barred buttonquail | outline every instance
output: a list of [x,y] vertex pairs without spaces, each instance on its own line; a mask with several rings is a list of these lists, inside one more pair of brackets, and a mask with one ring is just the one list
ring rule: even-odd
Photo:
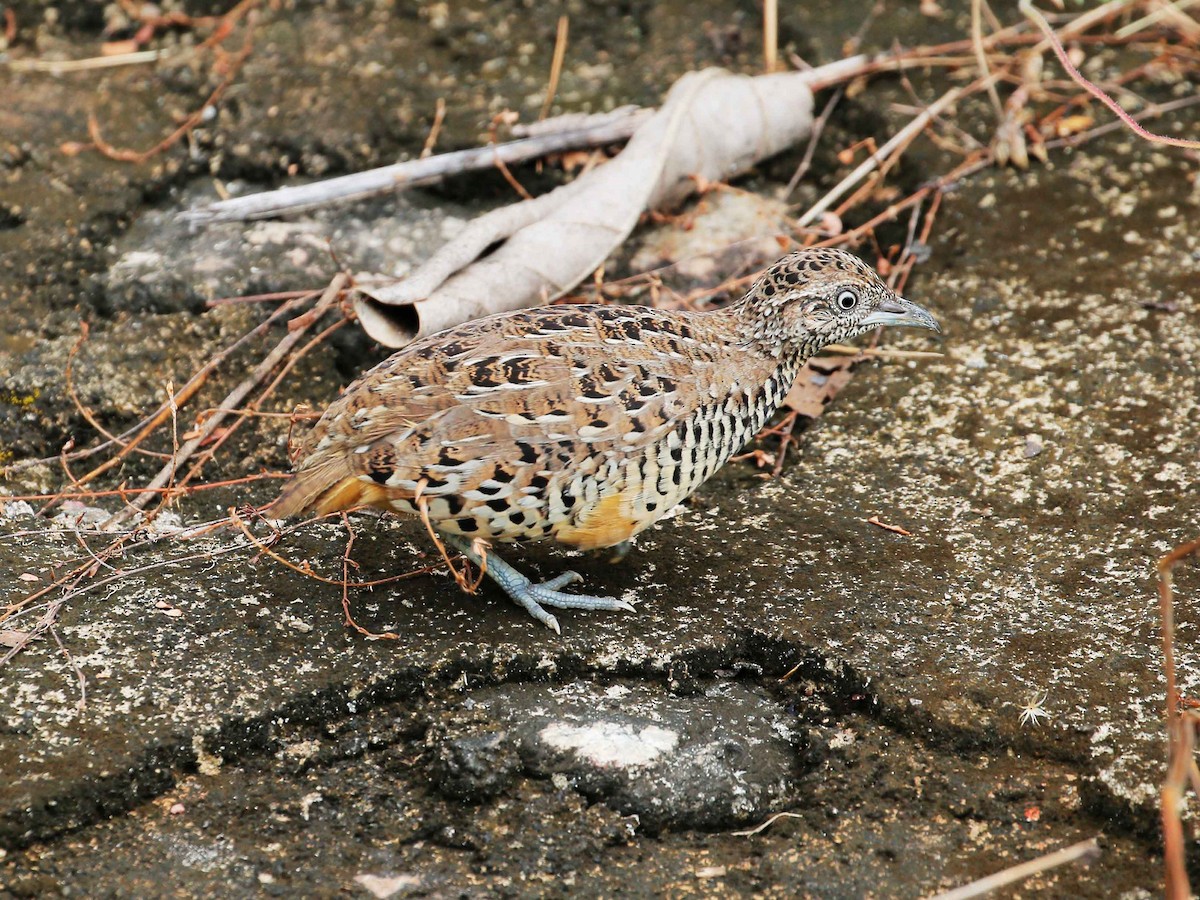
[[830,343],[851,339],[881,325],[908,325],[940,330],[931,313],[891,292],[872,269],[846,251],[811,248],[788,255],[768,268],[739,302],[715,311],[699,313],[626,306],[555,306],[495,315],[461,325],[411,344],[362,376],[325,413],[307,438],[298,470],[266,513],[276,519],[311,511],[322,514],[365,504],[411,514],[422,496],[431,523],[449,543],[478,564],[485,554],[487,574],[534,617],[558,632],[558,622],[543,606],[598,610],[632,609],[620,599],[567,593],[560,589],[581,578],[572,571],[537,585],[498,558],[490,544],[550,538],[579,549],[628,548],[628,541],[697,489],[759,430],[776,410],[805,360]]

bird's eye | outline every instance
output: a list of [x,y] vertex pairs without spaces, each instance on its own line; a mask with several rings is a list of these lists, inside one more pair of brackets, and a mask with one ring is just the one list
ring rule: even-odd
[[836,303],[839,309],[843,311],[847,311],[851,310],[857,305],[859,298],[856,291],[849,289],[845,289],[838,293],[836,299]]

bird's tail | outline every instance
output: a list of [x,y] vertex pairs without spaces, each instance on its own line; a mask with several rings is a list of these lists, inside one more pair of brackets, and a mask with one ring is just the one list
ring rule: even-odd
[[341,460],[329,460],[298,472],[287,482],[278,498],[262,511],[267,518],[280,519],[311,513],[321,515],[365,505],[382,505],[387,499],[386,491],[382,486],[351,473]]

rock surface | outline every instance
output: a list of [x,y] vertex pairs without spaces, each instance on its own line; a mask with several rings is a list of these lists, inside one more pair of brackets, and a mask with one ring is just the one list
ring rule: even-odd
[[[806,742],[792,720],[768,697],[735,684],[715,684],[695,696],[677,697],[648,685],[598,687],[577,681],[560,687],[526,686],[475,692],[471,704],[508,727],[506,739],[518,748],[526,771],[637,817],[640,827],[654,834],[664,828],[719,828],[760,820],[785,800],[794,804],[797,760]],[[470,766],[485,791],[490,790],[491,760],[486,758]],[[477,752],[467,737],[454,741],[455,757]],[[493,732],[486,748],[503,739]]]
[[[1103,832],[1101,862],[1045,874],[1031,885],[1068,896],[1140,896],[1161,890],[1157,837],[1163,694],[1153,562],[1200,524],[1200,371],[1200,195],[1193,164],[1118,136],[1055,156],[1051,168],[979,174],[945,197],[928,258],[907,293],[936,311],[945,329],[942,360],[868,363],[800,440],[778,481],[761,481],[749,462],[728,466],[680,516],[647,533],[622,565],[571,557],[591,587],[636,601],[636,615],[562,614],[559,639],[489,589],[467,598],[441,573],[349,594],[356,620],[402,640],[368,640],[342,625],[341,590],[278,566],[233,531],[183,543],[166,527],[117,561],[123,569],[62,609],[58,634],[12,659],[0,675],[0,881],[13,894],[306,893],[673,893],[919,897]],[[362,267],[402,266],[471,209],[497,198],[417,195],[271,224],[190,234],[170,230],[170,213],[206,191],[208,166],[231,178],[376,164],[385,152],[418,151],[428,122],[411,107],[389,128],[375,94],[338,130],[327,121],[374,76],[360,66],[347,84],[337,78],[349,14],[308,8],[285,22],[272,20],[258,71],[299,58],[329,93],[306,131],[296,120],[298,77],[281,121],[263,81],[188,151],[139,170],[51,152],[92,102],[87,84],[0,73],[14,105],[0,112],[30,136],[0,171],[23,220],[0,231],[3,300],[15,326],[0,338],[0,451],[54,457],[69,436],[89,434],[62,377],[82,313],[95,320],[77,372],[77,393],[110,426],[134,421],[202,358],[260,320],[244,307],[197,314],[201,300],[243,291],[316,286],[328,236]],[[363,60],[399,61],[408,42],[449,27],[479,65],[448,88],[486,125],[488,96],[532,102],[553,41],[481,46],[482,20],[441,22],[434,3],[415,27],[374,13]],[[105,542],[88,528],[118,501],[102,497],[43,520],[22,500],[2,505],[0,602],[14,602]],[[379,577],[435,562],[419,526],[355,516],[357,576]],[[349,339],[309,357],[277,400],[322,403],[381,351]],[[661,11],[601,29],[617,47],[640,27],[661,56],[646,83],[718,57],[708,41],[672,42]],[[343,527],[320,523],[290,535],[276,550],[332,579],[342,575]],[[1200,567],[1178,571],[1179,667],[1185,693],[1200,692],[1200,659],[1193,646]],[[282,466],[285,424],[267,421],[210,478]],[[579,70],[564,81],[580,108],[653,99],[647,88]],[[269,486],[194,495],[178,511],[187,524],[269,496]],[[107,75],[102,91],[126,104],[155,85],[130,72]],[[563,568],[564,553],[535,550],[514,562],[546,575]],[[812,23],[804,10],[791,26],[824,41],[855,26]],[[257,357],[244,355],[201,402],[212,405]],[[487,58],[506,58],[524,74],[488,80]],[[33,169],[51,171],[68,191],[34,191]],[[58,485],[53,467],[3,487]],[[928,350],[927,337],[892,333],[887,345]],[[158,462],[131,459],[122,477],[134,484]],[[857,102],[885,109],[891,86],[878,86]],[[778,811],[790,813],[756,835],[734,834]],[[906,537],[867,523],[874,516],[912,532]],[[643,231],[648,255],[671,242]],[[281,162],[282,135],[303,141]],[[903,120],[876,115],[881,136]],[[779,165],[785,180],[802,150]],[[45,41],[74,39],[47,26]]]

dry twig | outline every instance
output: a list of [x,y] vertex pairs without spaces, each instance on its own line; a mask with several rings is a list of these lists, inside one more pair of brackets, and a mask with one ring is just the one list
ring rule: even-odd
[[[344,588],[364,589],[392,583],[434,571],[436,567],[426,566],[413,571],[371,580],[351,581],[346,577],[336,579],[318,574],[306,563],[296,564],[276,552],[272,548],[286,532],[275,528],[268,543],[257,537],[249,528],[242,516],[249,515],[256,519],[261,519],[262,515],[259,510],[247,509],[242,511],[231,510],[228,519],[218,520],[220,524],[228,523],[236,526],[260,553],[269,557],[292,571],[319,582]],[[319,520],[310,519],[297,523],[286,530],[293,531]],[[329,515],[342,515],[338,513]]]
[[461,572],[454,563],[439,534],[432,524],[428,512],[428,499],[422,494],[427,481],[422,479],[418,484],[414,499],[421,520],[435,546],[460,589],[468,594],[475,594],[481,585],[487,569],[487,556],[486,551],[478,553],[482,561],[478,577],[473,580],[469,577],[469,568],[465,559]]
[[332,203],[350,201],[436,182],[460,173],[494,167],[497,160],[513,164],[571,149],[608,145],[625,141],[654,111],[633,107],[624,107],[612,112],[587,117],[582,121],[577,117],[561,117],[566,125],[560,130],[539,130],[538,134],[513,141],[435,155],[304,185],[283,188],[220,201],[182,213],[181,218],[196,223],[257,219],[310,210]]
[[[6,477],[28,468],[89,457],[108,449],[115,443],[121,448],[116,455],[78,479],[79,486],[85,484],[117,465],[140,445],[171,416],[170,403],[164,402],[152,415],[113,438],[93,447],[42,459],[25,460],[8,464],[0,469],[0,476]],[[262,336],[282,317],[293,311],[308,300],[318,296],[319,292],[288,292],[291,301],[274,311],[267,319],[209,358],[202,367],[193,374],[173,399],[177,407],[183,406],[203,385],[211,374],[236,351],[256,337]],[[272,295],[258,295],[264,297],[276,298]]]
[[567,46],[569,27],[569,16],[564,14],[558,18],[555,44],[553,52],[551,68],[546,95],[538,119],[545,120],[549,114],[556,94],[562,70]]
[[778,0],[764,0],[763,9],[763,46],[764,72],[769,74],[775,72],[778,66]]
[[1185,793],[1190,783],[1196,793],[1200,796],[1200,774],[1197,769],[1194,752],[1200,730],[1200,715],[1194,710],[1181,711],[1175,662],[1174,639],[1173,571],[1181,562],[1200,552],[1200,537],[1173,549],[1158,562],[1160,618],[1166,683],[1166,700],[1165,709],[1168,740],[1167,773],[1161,791],[1161,813],[1164,839],[1165,895],[1169,900],[1190,900],[1192,892],[1187,872],[1186,849],[1182,818]]
[[350,609],[349,592],[349,571],[351,567],[357,568],[357,564],[352,557],[352,552],[355,539],[355,533],[347,512],[341,511],[340,517],[347,534],[347,540],[342,558],[342,605],[345,624],[353,628],[361,635],[368,638],[398,640],[400,635],[389,631],[380,633],[372,632],[359,624],[353,616]]
[[752,836],[760,833],[768,828],[777,821],[784,818],[804,818],[801,814],[786,811],[775,814],[754,828],[747,830],[730,832],[734,836]]
[[6,62],[7,67],[14,71],[41,72],[55,75],[111,68],[155,62],[167,56],[167,52],[160,50],[150,50],[72,60],[13,59]]
[[[101,136],[99,122],[94,113],[89,115],[88,130],[96,150],[111,159],[139,164],[144,162],[171,147],[203,121],[209,109],[214,108],[228,89],[253,49],[254,26],[250,21],[242,47],[225,65],[222,79],[201,106],[192,113],[171,133],[148,150],[140,151],[115,148]],[[223,40],[235,21],[258,0],[246,0],[222,18],[223,22],[203,46],[209,46]]]
[[[90,408],[85,405],[80,398],[74,384],[73,370],[76,357],[89,336],[90,327],[87,321],[81,321],[80,326],[80,336],[69,352],[64,370],[64,379],[67,392],[73,404],[89,425],[107,439],[106,443],[119,445],[123,448],[128,447],[140,454],[162,459],[169,458],[167,454],[141,449],[127,444],[122,437],[113,434],[100,423]],[[66,459],[63,453],[59,458],[65,465]]]
[[1006,869],[958,888],[937,895],[933,900],[966,900],[987,895],[998,889],[1068,863],[1081,862],[1092,862],[1100,856],[1101,852],[1097,839],[1092,838]]
[[963,89],[953,88],[931,105],[920,115],[915,118],[821,198],[798,218],[798,227],[808,226],[855,185],[892,156],[898,148],[905,146],[923,130],[936,115],[953,104],[963,94]]
[[446,104],[444,98],[439,97],[436,102],[434,119],[425,142],[419,155],[419,159],[425,159],[431,156],[436,145],[444,119],[446,111]]
[[1082,75],[1071,61],[1059,37],[1041,13],[1032,6],[1031,0],[1020,0],[1019,7],[1023,13],[1040,28],[1064,68],[1072,79],[1108,108],[1132,131],[1147,141],[1188,149],[1200,149],[1200,141],[1176,138],[1148,131],[1140,126],[1134,117],[1129,114],[1110,96],[1102,89]]
[[874,525],[880,528],[897,534],[903,536],[913,536],[911,532],[901,526],[887,523],[881,520],[877,514],[865,520],[870,524]]
[[[239,408],[257,384],[266,378],[274,368],[282,362],[319,316],[334,308],[341,296],[341,292],[348,283],[348,276],[338,272],[307,317],[307,321],[284,336],[276,346],[234,390],[219,404],[219,408]],[[191,457],[226,418],[226,414],[218,412],[205,420],[195,436],[184,443],[147,487],[151,490],[163,488],[167,484],[175,470]],[[124,521],[149,503],[154,494],[144,493],[107,521],[103,527],[112,527]]]

